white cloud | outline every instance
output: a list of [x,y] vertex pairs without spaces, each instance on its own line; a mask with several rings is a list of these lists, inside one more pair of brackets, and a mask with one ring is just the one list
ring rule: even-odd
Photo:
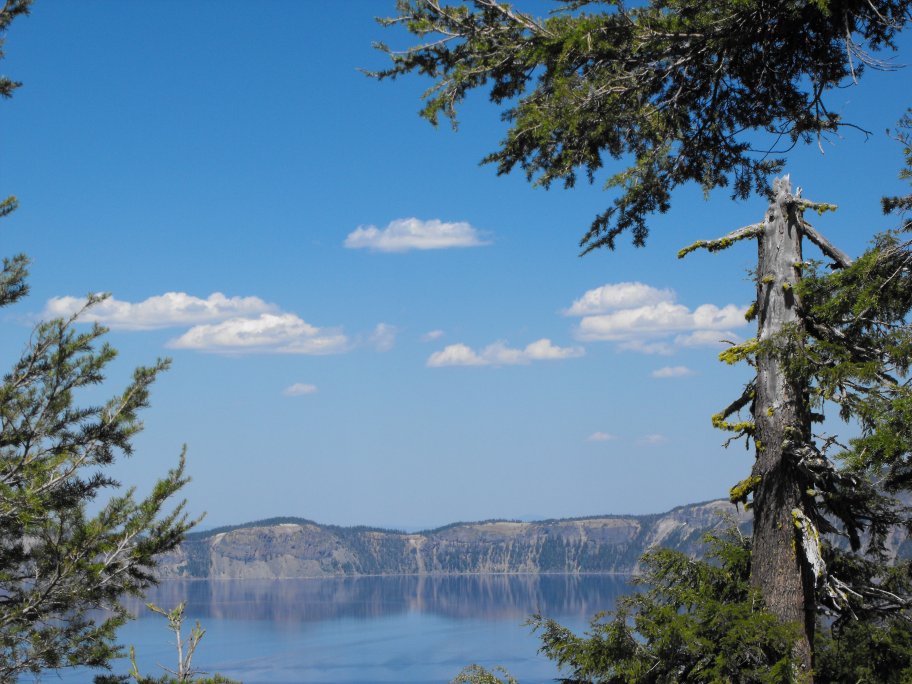
[[168,346],[173,348],[228,353],[273,353],[317,355],[339,353],[347,350],[349,346],[347,337],[338,330],[313,326],[291,313],[273,314],[266,313],[254,318],[234,318],[220,323],[195,326],[179,337],[169,341]]
[[666,366],[652,371],[651,377],[660,379],[677,378],[690,376],[695,374],[695,372],[686,366]]
[[730,304],[720,308],[711,304],[703,304],[692,311],[683,305],[666,302],[657,304],[622,310],[611,313],[584,317],[578,327],[579,339],[592,340],[621,341],[626,339],[648,337],[690,330],[723,330],[745,324],[744,315],[747,307],[740,307]]
[[624,282],[622,283],[608,284],[585,292],[582,297],[576,300],[564,313],[569,316],[586,316],[603,313],[610,311],[658,304],[662,302],[673,302],[676,294],[671,290],[666,289],[662,290],[637,282]]
[[379,323],[373,330],[368,339],[377,351],[384,352],[390,351],[394,347],[396,339],[397,331],[396,327],[392,325],[384,323]]
[[[245,353],[272,353],[318,355],[347,352],[357,346],[339,329],[317,327],[306,322],[297,315],[280,311],[278,307],[257,297],[228,297],[218,291],[205,298],[196,297],[183,292],[167,292],[136,303],[118,300],[110,297],[99,302],[80,315],[80,322],[97,322],[116,328],[128,330],[149,330],[172,327],[186,327],[187,331],[166,343],[171,348],[236,354]],[[87,299],[67,296],[49,299],[42,314],[43,318],[68,317],[84,308]],[[394,326],[380,322],[372,332],[360,338],[381,351],[387,351],[394,346],[397,332]]]
[[423,342],[428,342],[436,340],[444,336],[444,331],[439,329],[433,330],[423,334],[420,339]]
[[392,220],[385,228],[380,229],[372,225],[360,226],[347,236],[344,243],[345,247],[353,249],[366,248],[373,251],[390,252],[400,252],[412,250],[424,250],[483,246],[490,243],[481,238],[479,231],[466,222],[444,222],[437,219],[425,220],[414,218]]
[[637,443],[642,446],[655,446],[663,444],[668,441],[667,437],[661,434],[653,433],[655,434],[648,434],[641,438]]
[[[277,307],[257,297],[228,297],[217,291],[204,299],[181,292],[167,292],[136,303],[126,302],[110,297],[89,308],[79,319],[84,322],[99,322],[114,328],[133,330],[146,330],[214,322],[237,317],[276,312]],[[85,306],[86,299],[68,296],[49,299],[41,316],[46,319],[71,316]]]
[[488,363],[466,345],[462,344],[455,344],[446,346],[443,350],[433,353],[428,359],[427,366],[432,367],[455,366],[476,366],[485,365]]
[[739,339],[730,329],[746,325],[744,317],[747,308],[729,304],[721,307],[714,304],[703,304],[692,309],[675,301],[675,292],[666,289],[662,290],[640,283],[632,282],[605,285],[588,291],[564,312],[568,315],[580,316],[581,320],[575,330],[575,336],[582,341],[607,341],[616,343],[619,349],[648,354],[670,355],[679,347],[718,346],[723,338],[734,341]]
[[289,397],[306,395],[315,393],[319,390],[316,385],[304,383],[294,383],[283,390],[282,394]]
[[510,348],[503,342],[496,342],[486,347],[480,352],[476,352],[465,344],[457,344],[449,345],[442,350],[434,353],[428,358],[427,365],[431,367],[454,366],[517,365],[543,360],[554,360],[578,357],[585,354],[583,347],[558,347],[548,339],[543,338],[528,345],[523,349]]
[[594,442],[603,442],[615,440],[616,436],[612,434],[604,432],[598,431],[590,435],[587,439],[587,441]]

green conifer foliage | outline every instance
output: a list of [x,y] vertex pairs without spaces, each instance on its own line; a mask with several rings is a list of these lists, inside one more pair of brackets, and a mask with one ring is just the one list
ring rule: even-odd
[[[117,600],[127,594],[138,595],[155,580],[152,573],[157,555],[174,548],[193,524],[183,513],[183,502],[167,512],[169,501],[186,482],[183,454],[176,468],[155,484],[147,496],[138,500],[132,488],[125,491],[105,471],[118,458],[132,455],[131,441],[140,428],[139,411],[148,405],[149,387],[168,362],[137,370],[124,391],[98,406],[78,406],[75,397],[81,389],[101,383],[105,366],[114,358],[115,351],[98,340],[106,330],[97,326],[84,333],[75,330],[75,319],[52,321],[38,325],[24,354],[0,383],[0,680],[7,681],[19,673],[83,665],[104,666],[116,655],[115,630],[129,617]],[[94,515],[87,511],[89,504],[100,499],[107,490],[113,493]]]
[[737,682],[789,683],[795,664],[792,653],[799,632],[794,625],[783,625],[775,617],[761,610],[762,603],[749,581],[750,542],[734,531],[723,537],[708,536],[707,560],[694,560],[677,551],[659,550],[646,554],[642,561],[642,575],[635,580],[645,588],[622,599],[614,613],[595,617],[585,638],[577,637],[553,621],[537,616],[531,622],[542,638],[542,652],[571,674],[563,682]]
[[606,187],[621,190],[614,204],[596,218],[581,242],[584,252],[603,246],[613,248],[618,235],[630,230],[635,244],[643,245],[648,234],[647,216],[669,210],[673,188],[694,180],[707,191],[728,186],[736,198],[769,191],[769,176],[782,170],[784,153],[794,143],[815,141],[847,124],[826,105],[829,90],[862,77],[866,68],[891,68],[871,52],[894,48],[895,35],[910,21],[910,0],[656,0],[628,5],[617,0],[570,0],[555,3],[547,18],[538,18],[497,0],[397,0],[398,15],[381,23],[404,27],[424,42],[402,50],[378,43],[390,56],[393,66],[372,75],[391,79],[413,72],[431,78],[421,115],[436,125],[441,115],[456,123],[457,108],[471,90],[486,89],[510,128],[498,149],[484,159],[504,174],[519,168],[531,182],[547,187],[556,182],[572,187],[581,175],[592,183],[610,158],[621,161],[622,171],[607,174]]

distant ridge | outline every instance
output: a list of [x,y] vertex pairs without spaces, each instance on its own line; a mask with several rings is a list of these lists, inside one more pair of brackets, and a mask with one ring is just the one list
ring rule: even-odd
[[[452,523],[435,529],[413,533],[363,526],[346,527],[322,524],[298,517],[278,517],[189,534],[180,548],[162,558],[156,573],[160,579],[194,578],[209,579],[268,579],[376,575],[430,575],[496,573],[636,573],[640,556],[651,547],[674,548],[695,557],[702,553],[702,539],[707,532],[729,526],[732,521],[749,534],[752,516],[723,499],[681,506],[664,513],[645,515],[609,515],[524,522],[503,519]],[[912,545],[898,529],[887,541],[893,555],[910,556]]]
[[286,516],[221,527],[189,534],[182,546],[161,560],[157,573],[160,578],[261,579],[372,575],[510,573],[629,573],[636,570],[638,558],[649,548],[666,545],[697,556],[704,533],[729,524],[732,518],[747,529],[751,519],[725,500],[680,506],[662,514],[593,516],[526,522],[502,519],[454,523],[415,533],[364,526],[345,527],[318,523],[309,519]]
[[[647,514],[611,514],[555,518],[493,518],[474,521],[457,521],[434,528],[421,529],[411,533],[394,527],[387,528],[383,527],[362,525],[345,526],[318,522],[311,519],[294,516],[278,516],[236,524],[230,524],[186,534],[188,540],[208,537],[240,529],[255,527],[267,527],[284,524],[313,525],[327,529],[356,530],[406,535],[413,534],[431,534],[458,526],[498,523],[545,524],[549,523],[608,519],[639,519],[670,515],[680,510],[728,502],[720,499],[682,505],[671,509],[665,513]],[[735,506],[727,506],[733,510]]]

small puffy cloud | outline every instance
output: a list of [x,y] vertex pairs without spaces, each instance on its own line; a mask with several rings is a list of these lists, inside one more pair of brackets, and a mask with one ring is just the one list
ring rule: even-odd
[[372,225],[360,226],[346,237],[344,244],[346,248],[355,249],[366,248],[373,251],[390,252],[402,252],[412,250],[424,250],[473,247],[490,244],[481,238],[479,231],[466,222],[444,222],[437,219],[425,220],[414,218],[392,220],[384,229]]
[[433,330],[423,334],[420,339],[423,342],[427,342],[434,341],[444,336],[444,331],[439,329]]
[[671,290],[654,288],[641,282],[610,284],[588,291],[564,312],[568,315],[581,316],[575,331],[576,338],[586,341],[607,341],[615,343],[619,349],[648,354],[669,355],[680,347],[718,346],[722,339],[735,340],[739,338],[730,329],[745,325],[744,314],[748,308],[729,304],[721,307],[714,304],[703,304],[693,309],[676,302],[675,293]]
[[638,282],[622,282],[624,283],[607,284],[598,288],[588,290],[567,309],[564,313],[569,316],[587,316],[621,309],[625,309],[658,304],[662,302],[673,302],[676,294],[671,290],[665,289],[661,290]]
[[316,385],[304,383],[294,383],[283,390],[282,394],[289,397],[306,395],[315,393],[319,390]]
[[455,366],[478,366],[485,365],[488,363],[465,344],[457,344],[449,345],[442,350],[434,353],[428,358],[427,366],[432,367]]
[[666,443],[668,440],[666,436],[656,433],[646,435],[636,442],[642,446],[657,446]]
[[695,372],[686,366],[666,366],[652,371],[651,377],[660,379],[679,378],[690,376],[695,374]]
[[586,352],[580,347],[560,347],[555,345],[548,339],[543,338],[528,345],[522,349],[508,347],[504,342],[496,342],[477,352],[464,344],[449,345],[442,350],[432,354],[426,362],[429,367],[457,366],[522,365],[541,360],[557,360],[582,356]]
[[[136,303],[126,302],[110,297],[90,307],[79,319],[84,322],[98,322],[114,328],[133,330],[146,330],[206,323],[278,311],[277,307],[257,297],[229,297],[217,291],[204,299],[181,292],[167,292]],[[71,316],[85,307],[86,299],[68,296],[49,299],[41,316],[46,319]]]
[[390,351],[394,347],[396,339],[397,331],[396,327],[392,325],[384,323],[379,323],[368,337],[370,343],[377,351],[384,352]]
[[349,346],[347,337],[338,330],[316,327],[307,323],[293,313],[263,314],[255,318],[234,318],[220,323],[195,326],[182,335],[170,341],[168,346],[173,348],[225,353],[273,353],[317,355],[339,353],[347,350]]
[[592,442],[605,442],[615,440],[616,436],[612,434],[604,432],[598,431],[591,434],[587,439],[587,441]]

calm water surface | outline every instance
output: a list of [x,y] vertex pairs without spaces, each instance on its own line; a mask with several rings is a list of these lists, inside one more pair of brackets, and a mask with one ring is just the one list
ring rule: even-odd
[[[581,632],[595,612],[612,608],[618,595],[631,591],[626,578],[610,576],[524,575],[459,577],[382,577],[263,581],[169,581],[151,591],[147,599],[165,608],[186,600],[187,629],[198,619],[207,631],[193,664],[206,672],[219,672],[248,684],[302,683],[319,684],[441,684],[452,680],[466,664],[503,665],[523,684],[551,683],[558,673],[552,662],[537,654],[538,641],[523,622],[537,611]],[[136,601],[128,607],[140,617],[121,630],[120,643],[135,645],[141,671],[160,674],[159,663],[174,668],[176,656],[173,640],[164,620]],[[85,671],[43,675],[42,682],[91,682],[92,674]],[[127,673],[127,663],[117,662],[114,672]]]

